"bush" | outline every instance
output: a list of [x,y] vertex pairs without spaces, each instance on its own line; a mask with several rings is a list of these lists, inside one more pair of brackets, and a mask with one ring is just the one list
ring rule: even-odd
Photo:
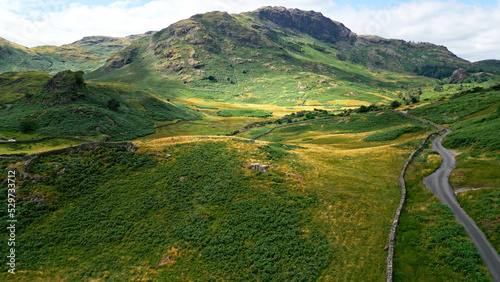
[[394,109],[399,107],[400,105],[401,107],[401,103],[399,101],[395,100],[393,100],[390,105],[392,109],[393,108]]
[[25,118],[20,121],[19,128],[23,133],[27,133],[32,131],[36,129],[38,127],[38,123],[36,120],[29,118]]
[[114,111],[117,111],[120,106],[120,102],[114,98],[110,100],[109,100],[107,104],[108,108]]

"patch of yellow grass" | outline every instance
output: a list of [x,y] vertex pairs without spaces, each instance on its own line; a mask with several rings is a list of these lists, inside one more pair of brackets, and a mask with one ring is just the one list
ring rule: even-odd
[[348,107],[358,107],[362,105],[368,106],[372,104],[371,103],[364,101],[357,100],[351,99],[339,99],[337,100],[333,100],[326,102],[329,103],[331,105],[338,105]]
[[[319,106],[312,106],[284,107],[275,105],[263,104],[234,104],[225,102],[209,101],[199,98],[177,98],[175,102],[176,102],[190,106],[195,106],[214,107],[218,109],[210,111],[213,112],[225,109],[260,109],[267,110],[273,112],[273,117],[281,117],[298,111],[305,110],[312,111]],[[246,93],[247,96],[251,96],[251,93]],[[317,100],[314,103],[320,104]],[[198,109],[203,111],[204,109]]]
[[166,147],[174,145],[191,143],[200,142],[226,142],[230,141],[234,139],[243,139],[238,137],[230,136],[215,136],[206,135],[202,136],[179,136],[162,138],[144,142],[142,141],[133,141],[134,144],[139,147],[139,152],[151,151],[163,149]]
[[166,252],[168,253],[163,254],[163,255],[159,263],[160,266],[164,266],[162,265],[169,266],[175,264],[176,260],[181,257],[181,254],[178,248],[172,247],[171,249]]

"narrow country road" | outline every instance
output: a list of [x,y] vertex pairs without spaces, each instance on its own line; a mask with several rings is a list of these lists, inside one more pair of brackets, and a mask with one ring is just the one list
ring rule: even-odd
[[443,147],[441,143],[444,137],[452,131],[447,129],[445,134],[435,139],[432,143],[432,149],[439,153],[442,158],[442,162],[439,168],[432,174],[423,180],[425,186],[439,198],[442,202],[450,207],[455,217],[460,224],[463,225],[467,233],[476,247],[487,267],[492,277],[495,282],[500,282],[500,256],[487,239],[481,230],[477,227],[475,223],[460,206],[457,201],[454,193],[449,181],[450,172],[455,168],[455,159],[452,153]]

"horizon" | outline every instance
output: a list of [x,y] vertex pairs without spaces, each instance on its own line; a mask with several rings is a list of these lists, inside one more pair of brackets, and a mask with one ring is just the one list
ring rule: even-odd
[[[240,13],[252,11],[263,6],[281,6],[319,12],[331,19],[342,23],[357,35],[374,35],[386,38],[417,42],[427,42],[444,46],[459,57],[472,62],[491,59],[499,59],[500,39],[500,18],[493,16],[500,11],[500,1],[487,0],[479,1],[438,1],[430,0],[408,1],[392,1],[388,3],[383,1],[358,1],[354,2],[343,0],[338,1],[322,0],[298,1],[255,1],[250,4],[239,1],[218,0],[207,3],[197,0],[172,3],[162,0],[94,1],[69,0],[59,1],[47,1],[42,4],[31,0],[19,1],[1,0],[3,8],[0,12],[0,37],[29,48],[46,45],[60,46],[69,44],[89,36],[100,36],[121,37],[153,31],[159,31],[178,21],[188,18],[192,15],[212,11],[225,11],[229,13]],[[12,29],[12,22],[18,23]]]

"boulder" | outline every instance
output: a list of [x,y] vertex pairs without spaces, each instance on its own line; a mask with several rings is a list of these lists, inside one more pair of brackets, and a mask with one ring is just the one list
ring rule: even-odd
[[269,168],[276,169],[276,166],[272,165],[268,165],[257,163],[250,163],[249,165],[250,169],[254,170],[259,171],[266,174],[268,173],[267,169]]

